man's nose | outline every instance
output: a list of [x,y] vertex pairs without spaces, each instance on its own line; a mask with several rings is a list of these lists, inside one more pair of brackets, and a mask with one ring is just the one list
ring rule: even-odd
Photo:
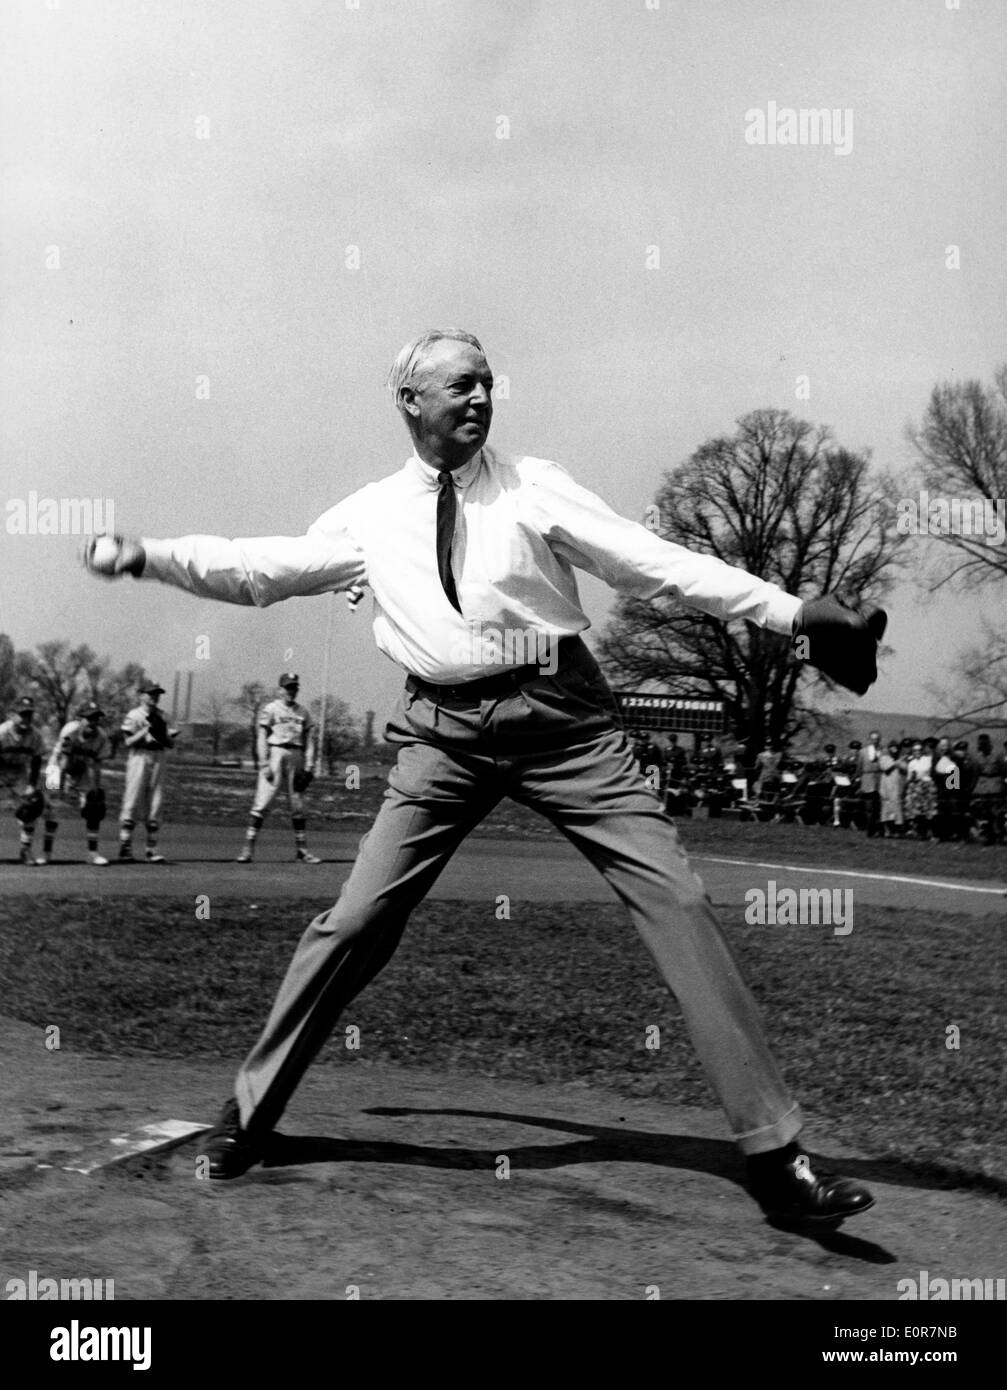
[[474,385],[470,394],[470,403],[474,404],[482,408],[489,408],[491,405],[491,399],[489,391],[484,383],[479,382]]

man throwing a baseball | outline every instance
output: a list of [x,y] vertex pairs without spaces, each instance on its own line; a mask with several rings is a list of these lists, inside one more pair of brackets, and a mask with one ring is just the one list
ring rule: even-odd
[[278,682],[284,696],[268,703],[261,711],[257,727],[257,753],[259,768],[259,779],[247,829],[245,845],[237,859],[238,863],[252,863],[256,840],[271,802],[281,785],[285,785],[295,839],[295,857],[300,862],[317,865],[323,861],[307,851],[303,795],[313,778],[314,746],[314,727],[308,710],[298,703],[299,679],[295,673],[282,673]]
[[106,866],[110,861],[99,853],[100,826],[106,814],[105,794],[102,785],[101,763],[110,755],[110,741],[101,726],[103,712],[95,701],[88,701],[80,709],[77,717],[65,724],[52,751],[46,771],[45,786],[47,797],[43,862],[49,861],[58,824],[56,807],[60,799],[78,809],[85,823],[89,862],[96,866]]
[[163,801],[165,756],[177,737],[177,730],[168,727],[158,702],[165,689],[155,682],[145,681],[139,688],[140,703],[125,716],[121,728],[127,758],[124,793],[120,812],[119,863],[135,863],[132,841],[137,818],[144,821],[146,833],[146,862],[165,863],[157,847]]
[[[761,1019],[702,883],[692,871],[673,825],[638,773],[611,694],[580,634],[590,625],[577,594],[577,568],[643,600],[667,594],[723,621],[744,619],[792,638],[796,654],[862,695],[873,681],[884,615],[865,618],[833,597],[802,601],[711,556],[691,552],[618,515],[556,463],[529,456],[508,456],[486,446],[492,415],[492,374],[478,340],[462,330],[428,331],[401,349],[388,382],[414,447],[404,466],[331,507],[303,536],[234,540],[193,535],[174,540],[119,540],[114,554],[97,559],[92,541],[84,561],[95,572],[157,580],[205,597],[258,606],[366,583],[372,592],[376,644],[406,672],[405,690],[385,734],[399,749],[384,800],[337,903],[307,926],[263,1032],[237,1075],[234,1092],[204,1148],[212,1178],[235,1178],[263,1157],[272,1131],[296,1085],[347,1004],[378,974],[394,952],[408,920],[464,837],[507,795],[542,812],[594,864],[622,900],[682,1011],[687,1029],[746,1161],[749,1189],[772,1219],[829,1226],[874,1205],[866,1187],[813,1169],[798,1142],[801,1115],[768,1047]],[[507,660],[515,635],[524,638],[524,658]]]

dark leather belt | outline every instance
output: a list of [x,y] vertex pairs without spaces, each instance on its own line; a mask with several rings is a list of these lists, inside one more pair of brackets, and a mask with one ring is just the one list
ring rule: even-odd
[[[462,699],[476,701],[501,697],[541,677],[544,673],[541,664],[530,664],[495,673],[489,676],[451,685],[434,684],[411,674],[406,681],[407,689],[435,702],[453,699]],[[557,670],[562,669],[584,645],[578,635],[561,638],[557,646]]]

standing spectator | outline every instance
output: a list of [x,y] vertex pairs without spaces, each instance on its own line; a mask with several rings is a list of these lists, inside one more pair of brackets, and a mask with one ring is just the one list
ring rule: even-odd
[[881,737],[879,731],[871,731],[866,745],[858,750],[855,769],[859,784],[859,793],[867,837],[873,837],[879,830],[881,770],[880,766],[881,748]]
[[670,733],[668,737],[667,747],[664,751],[663,762],[666,782],[685,783],[688,777],[688,757],[686,751],[678,744],[678,737],[676,733]]
[[958,767],[959,785],[952,798],[952,836],[957,842],[966,843],[970,838],[970,812],[973,790],[977,777],[976,763],[970,754],[967,740],[959,740],[953,747],[952,756]]
[[905,829],[904,797],[907,774],[907,763],[901,752],[898,742],[893,740],[879,757],[880,780],[879,803],[879,833],[886,838],[901,837]]
[[1007,774],[1007,759],[994,751],[989,735],[984,733],[978,736],[975,763],[976,778],[973,790],[972,805],[979,831],[986,844],[1003,843],[1005,835],[1004,816],[1004,800],[1005,778]]
[[661,786],[663,762],[662,751],[650,735],[645,734],[638,750],[637,757],[641,772],[653,791],[658,792]]
[[780,790],[783,752],[781,745],[776,741],[766,746],[758,755],[756,761],[756,776],[752,791],[752,795],[755,800],[767,800],[776,797]]
[[905,797],[905,816],[919,840],[927,840],[931,837],[932,824],[937,813],[937,793],[932,778],[933,758],[921,741],[915,740],[912,747],[912,755],[907,766],[907,779]]
[[665,810],[670,815],[684,814],[690,816],[696,799],[688,785],[688,758],[686,752],[678,744],[677,734],[671,732],[668,736],[667,746],[661,753],[661,785],[664,797]]
[[939,840],[944,842],[954,838],[954,829],[956,798],[960,785],[960,769],[952,754],[950,738],[943,737],[938,741],[932,774],[937,800],[936,834]]

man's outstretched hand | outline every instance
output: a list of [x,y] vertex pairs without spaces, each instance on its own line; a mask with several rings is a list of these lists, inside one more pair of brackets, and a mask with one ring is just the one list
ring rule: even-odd
[[91,573],[110,578],[116,578],[123,574],[130,574],[137,578],[142,575],[146,561],[145,549],[138,541],[120,536],[97,535],[88,539],[81,553],[81,563]]
[[807,661],[836,682],[862,697],[877,678],[877,648],[886,630],[887,614],[882,608],[862,613],[850,607],[834,593],[803,603],[794,622],[793,647],[798,658]]

